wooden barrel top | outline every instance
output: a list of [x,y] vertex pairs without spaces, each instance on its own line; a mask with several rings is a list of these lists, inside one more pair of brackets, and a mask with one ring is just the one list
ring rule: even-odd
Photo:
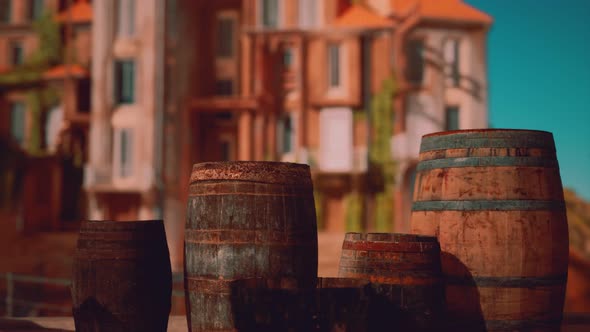
[[434,150],[462,148],[477,148],[510,147],[533,148],[542,148],[555,150],[553,136],[550,132],[533,130],[503,129],[476,129],[472,130],[463,130],[439,132],[422,136],[420,151],[421,153]]
[[236,161],[232,162],[212,162],[200,163],[193,165],[190,181],[191,184],[196,182],[205,181],[229,180],[288,185],[303,186],[311,187],[311,182],[310,169],[309,165],[303,164],[279,162],[253,161]]

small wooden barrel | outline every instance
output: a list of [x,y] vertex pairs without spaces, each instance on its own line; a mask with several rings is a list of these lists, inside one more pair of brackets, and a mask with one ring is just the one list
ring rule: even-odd
[[[325,332],[338,331],[353,331],[357,332],[376,331],[369,328],[372,318],[377,320],[382,317],[371,317],[369,308],[373,293],[368,280],[341,278],[319,278],[315,288],[301,287],[289,280],[257,278],[240,280],[233,283],[232,303],[236,326],[239,331],[295,331],[306,332],[321,331]],[[380,324],[381,320],[373,323]]]
[[423,136],[416,180],[411,224],[413,233],[438,236],[442,252],[442,266],[447,284],[446,292],[448,309],[454,318],[449,321],[464,323],[463,329],[497,331],[558,331],[562,317],[568,261],[568,232],[562,187],[552,134],[547,132],[520,130],[496,130],[492,129],[443,132]]
[[389,313],[383,312],[382,314],[391,316],[391,323],[399,329],[409,331],[428,331],[440,329],[441,319],[445,309],[444,298],[444,286],[442,279],[439,244],[435,237],[406,234],[378,233],[347,233],[344,240],[339,268],[339,277],[368,279],[375,283],[374,289],[387,300],[393,303],[396,308]]
[[195,164],[191,176],[185,236],[185,274],[187,305],[187,318],[191,331],[222,331],[234,329],[228,311],[212,314],[202,304],[211,302],[215,298],[227,304],[227,294],[222,292],[214,296],[220,281],[259,277],[274,278],[284,277],[296,279],[299,284],[314,287],[317,274],[317,226],[310,170],[308,165],[274,162],[222,162]]
[[163,222],[159,220],[128,222],[94,221],[82,222],[74,260],[72,284],[73,313],[76,331],[81,332],[102,332],[145,331],[162,332],[166,331],[171,305],[171,289],[172,285],[170,261]]

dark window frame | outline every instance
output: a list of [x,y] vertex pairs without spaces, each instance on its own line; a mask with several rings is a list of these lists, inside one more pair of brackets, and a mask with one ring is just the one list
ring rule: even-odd
[[42,17],[42,16],[44,12],[45,5],[44,0],[29,0],[28,3],[28,17],[30,21],[34,21]]
[[[20,101],[15,101],[10,103],[10,133],[12,138],[19,144],[23,145],[26,135],[26,106],[24,102]],[[15,126],[17,119],[16,118],[18,117],[18,128]],[[18,112],[18,115],[14,114]]]
[[119,176],[124,179],[133,175],[133,160],[133,129],[129,128],[121,128],[117,131],[119,131]]
[[331,42],[327,44],[328,72],[328,87],[331,89],[336,89],[342,87],[342,68],[341,57],[342,47],[341,43],[337,42]]
[[12,8],[13,10],[12,4],[12,0],[0,0],[0,23],[5,24],[10,24],[12,20]]
[[137,82],[136,73],[136,68],[135,60],[131,59],[120,60],[116,60],[114,64],[114,100],[117,105],[126,104],[133,104],[136,99],[136,80]]
[[235,91],[234,81],[231,79],[217,79],[215,83],[215,95],[220,96],[230,96],[234,95]]
[[449,131],[452,130],[459,130],[460,128],[460,110],[459,106],[455,105],[447,105],[445,108],[445,130]]
[[222,58],[230,58],[235,56],[235,41],[236,35],[235,31],[236,27],[236,19],[233,17],[221,16],[217,18],[216,26],[217,30],[217,39],[216,56]]
[[425,67],[425,40],[422,38],[416,38],[408,40],[405,46],[405,54],[407,59],[405,73],[406,71],[406,80],[410,83],[416,85],[422,85],[424,81]]
[[280,7],[279,0],[260,0],[260,4],[261,8],[260,11],[261,19],[261,23],[262,27],[267,28],[274,28],[278,27],[279,21],[279,15]]
[[[12,66],[18,66],[23,64],[24,62],[25,55],[24,54],[24,46],[22,41],[14,40],[9,42],[9,47],[10,55],[9,59]],[[18,54],[17,52],[18,49]]]

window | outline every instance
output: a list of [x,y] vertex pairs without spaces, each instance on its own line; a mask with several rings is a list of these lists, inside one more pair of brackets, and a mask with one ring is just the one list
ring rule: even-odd
[[12,65],[15,66],[22,65],[24,62],[24,51],[22,43],[17,41],[15,41],[10,43],[10,60]]
[[231,144],[230,142],[226,140],[222,140],[220,143],[221,155],[221,161],[231,161]]
[[115,62],[115,82],[114,86],[115,90],[114,97],[115,95],[115,102],[118,104],[130,104],[134,102],[135,93],[134,89],[135,77],[135,64],[133,60],[121,60]]
[[293,129],[291,117],[288,113],[287,115],[282,118],[282,153],[288,153],[293,151]]
[[278,26],[279,4],[279,0],[260,0],[261,6],[261,22],[263,27],[270,28],[275,28]]
[[29,19],[32,21],[39,19],[42,16],[44,8],[44,0],[29,0]]
[[126,128],[117,130],[118,134],[119,151],[118,152],[118,173],[119,177],[123,178],[128,177],[132,175],[133,167],[133,133],[132,129]]
[[335,107],[337,108],[325,108],[320,111],[320,169],[324,171],[337,172],[350,172],[353,168],[353,117],[351,108]]
[[455,39],[450,39],[445,42],[444,49],[444,55],[446,64],[449,69],[448,74],[452,77],[453,86],[459,86],[460,82],[460,54],[459,50],[460,44],[459,40]]
[[235,33],[235,27],[236,23],[233,17],[222,16],[217,18],[217,57],[234,57]]
[[340,45],[336,43],[329,43],[328,46],[328,84],[329,88],[336,88],[340,87],[341,83],[341,74],[340,69],[341,71],[340,56]]
[[12,12],[11,0],[0,0],[0,23],[10,23],[11,21],[11,10]]
[[320,3],[316,0],[299,0],[298,14],[299,18],[299,26],[304,29],[314,28],[317,24],[317,5]]
[[290,69],[292,68],[293,64],[293,49],[290,47],[286,47],[288,48],[285,48],[283,56],[283,64],[285,68]]
[[25,136],[25,104],[22,102],[13,102],[11,105],[11,135],[19,144],[23,144]]
[[445,130],[459,130],[459,108],[455,106],[447,106],[445,110]]
[[218,147],[218,155],[211,160],[230,161],[234,160],[235,150],[235,135],[227,133],[224,133],[219,135],[216,143]]
[[216,81],[215,86],[216,91],[216,95],[221,96],[229,96],[233,95],[234,90],[233,87],[233,81],[229,79],[222,79]]
[[424,44],[422,40],[410,40],[407,45],[406,51],[407,63],[406,74],[406,78],[410,83],[417,84],[422,84],[423,80],[424,66]]
[[117,35],[121,37],[129,37],[134,35],[135,31],[135,0],[117,0],[118,7],[117,18]]

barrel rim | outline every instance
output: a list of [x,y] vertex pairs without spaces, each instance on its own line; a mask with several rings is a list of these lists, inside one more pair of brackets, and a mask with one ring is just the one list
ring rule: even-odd
[[164,225],[164,219],[149,219],[147,220],[126,220],[122,221],[108,220],[84,220],[81,222],[80,229],[82,231],[93,230],[101,230],[116,231],[120,229],[129,229],[129,226],[136,226],[135,229],[139,229],[147,227],[159,227]]
[[228,180],[252,182],[279,184],[312,186],[311,177],[310,166],[306,164],[270,161],[224,161],[222,162],[210,162],[198,163],[193,165],[190,179],[190,184],[202,181],[221,180]]
[[[345,241],[362,241],[373,242],[396,243],[404,243],[437,242],[437,238],[434,236],[430,236],[418,234],[404,233],[371,232],[364,233],[358,232],[347,232],[345,235]],[[373,239],[378,237],[383,237],[389,239]]]
[[423,135],[422,138],[444,136],[453,135],[457,134],[480,133],[497,133],[504,132],[525,133],[523,132],[542,134],[548,134],[552,135],[552,133],[548,131],[531,129],[523,129],[501,128],[480,128],[478,129],[467,129],[457,130],[443,131],[435,132]]

